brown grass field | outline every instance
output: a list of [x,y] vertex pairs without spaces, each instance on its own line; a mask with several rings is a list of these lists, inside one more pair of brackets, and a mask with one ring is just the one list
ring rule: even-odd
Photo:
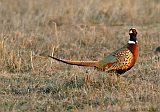
[[[160,0],[0,0],[0,112],[67,112],[65,111],[74,112],[160,112],[160,52],[154,50],[160,45]],[[68,65],[61,63],[46,57],[48,55],[53,55],[60,58],[79,60],[98,60],[115,50],[127,44],[129,37],[128,32],[130,27],[134,27],[138,30],[139,50],[139,55],[138,60],[133,68],[129,71],[122,75],[121,80],[124,83],[116,83],[114,74],[107,73],[98,71],[92,68],[87,68]]]

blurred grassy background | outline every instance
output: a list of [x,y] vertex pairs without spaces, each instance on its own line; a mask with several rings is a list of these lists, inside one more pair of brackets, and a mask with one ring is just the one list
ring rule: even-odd
[[[113,0],[115,1],[105,0],[53,0],[0,0],[0,84],[0,111],[36,111],[40,112],[53,111],[109,111],[113,112],[130,111],[143,111],[156,112],[160,111],[160,53],[154,51],[160,44],[160,0]],[[86,68],[66,65],[44,57],[45,55],[52,54],[57,57],[68,59],[83,60],[99,60],[111,52],[121,47],[127,43],[128,39],[128,32],[130,27],[134,27],[138,30],[139,50],[139,57],[135,66],[129,71],[125,73],[126,77],[122,77],[123,84],[118,84],[114,82],[114,76],[110,76],[110,74],[100,72],[91,68]]]

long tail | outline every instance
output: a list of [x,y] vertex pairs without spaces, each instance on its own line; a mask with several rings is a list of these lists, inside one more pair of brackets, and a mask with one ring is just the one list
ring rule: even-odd
[[97,67],[98,63],[98,61],[77,61],[67,60],[59,59],[51,56],[47,56],[49,57],[56,60],[67,64],[80,66],[93,67]]

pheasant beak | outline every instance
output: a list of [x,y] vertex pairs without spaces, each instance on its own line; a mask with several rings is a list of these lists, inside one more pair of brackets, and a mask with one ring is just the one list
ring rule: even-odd
[[129,34],[132,34],[134,32],[131,30],[130,29]]

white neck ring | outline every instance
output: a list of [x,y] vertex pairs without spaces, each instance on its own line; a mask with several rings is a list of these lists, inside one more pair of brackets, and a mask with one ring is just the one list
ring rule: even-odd
[[129,39],[128,44],[134,44],[138,43],[138,41],[134,42],[136,41],[132,41],[130,40]]

